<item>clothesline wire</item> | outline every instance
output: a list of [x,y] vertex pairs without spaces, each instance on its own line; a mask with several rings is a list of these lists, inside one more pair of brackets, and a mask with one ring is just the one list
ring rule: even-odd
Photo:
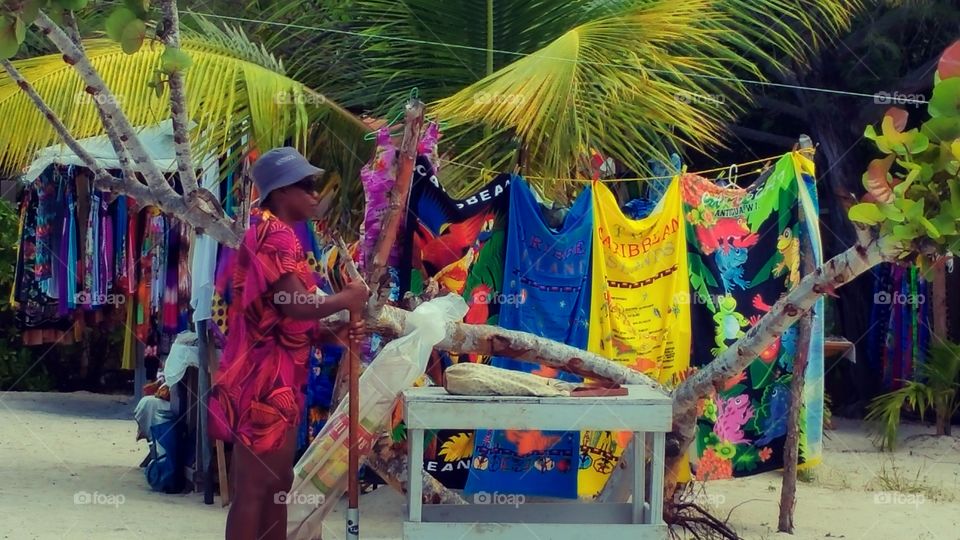
[[[734,167],[738,168],[768,162],[780,158],[783,154],[776,155],[745,162],[709,169],[697,171],[680,171],[686,174],[702,176],[708,174],[718,172],[727,171]],[[600,179],[596,181],[603,183],[612,183],[632,181],[667,180],[673,176],[649,176],[647,177],[617,178]],[[530,175],[523,175],[525,179],[535,180],[591,183],[595,181],[594,179],[574,178],[564,178],[546,177]],[[441,162],[469,169],[475,170],[482,173],[489,172],[494,173],[489,169],[467,164],[448,159],[440,158]],[[795,151],[801,153],[812,153],[816,150],[812,148],[803,148]],[[739,173],[743,176],[751,173]]]
[[[208,13],[202,13],[191,10],[181,10],[191,15],[243,22],[277,26],[305,30],[311,30],[371,39],[377,39],[451,48],[483,52],[491,51],[496,53],[520,57],[528,57],[531,53],[488,48],[481,47],[383,35],[371,35],[345,30],[287,23]],[[766,81],[709,75],[692,72],[678,72],[684,76],[764,86],[776,87],[873,99],[874,101],[885,100],[890,103],[919,105],[929,103],[925,100],[909,98],[881,93],[873,94]],[[672,74],[672,71],[613,63],[598,62],[554,57],[543,57],[545,59],[570,62],[580,64],[629,69],[642,69],[651,73]]]

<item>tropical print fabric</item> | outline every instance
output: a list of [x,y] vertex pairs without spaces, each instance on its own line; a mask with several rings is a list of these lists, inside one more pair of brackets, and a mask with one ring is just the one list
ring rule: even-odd
[[[442,287],[464,297],[469,307],[465,322],[483,324],[497,324],[501,304],[491,301],[500,295],[503,275],[511,175],[503,174],[496,177],[479,191],[462,199],[453,199],[440,184],[433,162],[426,154],[419,154],[415,165],[403,243],[404,249],[398,271],[400,297],[407,291],[420,294],[428,278],[435,278]],[[466,483],[473,447],[473,430],[441,430],[429,434],[425,446],[425,469],[449,488],[462,489]],[[473,355],[450,358],[451,362],[467,361],[478,362],[487,360]],[[432,150],[435,141],[421,142],[420,150]],[[393,433],[402,432],[402,422],[394,421]]]
[[[692,359],[694,366],[704,366],[721,354],[760,320],[776,301],[800,280],[800,238],[803,233],[798,212],[801,183],[793,156],[788,155],[779,160],[768,179],[746,188],[722,188],[700,177],[686,174],[681,180],[688,230],[692,326],[703,338],[693,342]],[[695,475],[701,480],[735,477],[774,470],[782,467],[794,359],[797,351],[797,329],[795,325],[783,334],[741,373],[726,381],[716,394],[704,400],[697,427]],[[802,413],[800,455],[802,461],[808,457],[805,433],[806,419]]]
[[[591,191],[589,187],[581,193],[566,216],[561,229],[551,229],[546,223],[531,188],[523,179],[516,177],[511,181],[510,210],[503,292],[500,296],[499,326],[531,333],[583,349],[587,343],[590,300],[589,287],[590,251],[593,229]],[[470,475],[466,488],[467,493],[499,490],[515,494],[576,498],[580,432],[478,430]],[[579,377],[535,364],[495,356],[490,362],[494,366],[577,382]]]

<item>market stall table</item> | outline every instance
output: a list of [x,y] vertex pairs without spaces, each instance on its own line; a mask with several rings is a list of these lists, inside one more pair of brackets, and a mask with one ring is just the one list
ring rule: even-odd
[[[672,406],[670,397],[652,387],[629,385],[627,396],[594,397],[457,396],[448,394],[442,387],[411,388],[403,393],[405,422],[409,433],[411,471],[423,470],[424,430],[442,429],[598,430],[633,431],[632,452],[623,458],[632,460],[633,482],[633,503],[552,502],[515,504],[497,504],[427,505],[422,505],[422,477],[418,474],[410,474],[408,494],[408,520],[404,522],[404,540],[447,538],[469,539],[492,538],[502,539],[577,540],[589,537],[619,537],[639,540],[667,538],[667,528],[662,519],[665,435],[671,428]],[[650,483],[647,487],[645,466],[634,466],[646,462],[646,455],[650,460]]]

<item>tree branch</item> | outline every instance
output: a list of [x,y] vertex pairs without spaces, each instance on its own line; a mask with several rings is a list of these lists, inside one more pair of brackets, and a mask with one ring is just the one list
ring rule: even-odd
[[[191,147],[189,139],[189,120],[185,87],[185,75],[183,69],[178,69],[169,74],[168,79],[170,90],[170,99],[171,117],[173,125],[174,145],[178,166],[178,171],[184,194],[188,195],[198,189],[198,183],[191,153]],[[164,21],[163,27],[165,31],[163,41],[168,48],[180,49],[179,14],[175,0],[163,0],[162,5]]]
[[[485,325],[478,325],[459,322],[447,322],[445,330],[445,337],[436,345],[436,349],[457,353],[469,353],[493,356],[506,356],[569,372],[584,377],[620,384],[643,385],[662,390],[661,386],[648,376],[593,353],[529,333]],[[394,336],[402,335],[407,311],[391,306],[385,306],[379,318],[366,322],[373,331]]]
[[[891,256],[882,250],[878,239],[874,238],[866,245],[858,244],[838,255],[810,274],[806,275],[790,293],[778,300],[769,312],[765,314],[757,324],[749,329],[744,337],[732,345],[719,357],[679,385],[673,395],[673,434],[679,438],[681,453],[668,459],[667,470],[674,470],[680,459],[685,459],[686,451],[693,439],[695,427],[697,402],[719,385],[741,371],[780,335],[813,307],[819,297],[840,287]],[[677,480],[670,476],[665,494],[672,494]]]
[[[131,162],[127,151],[120,141],[120,136],[114,123],[110,121],[99,101],[92,98],[93,106],[97,111],[104,129],[117,157],[121,167],[126,177],[135,181],[140,184],[137,174],[137,170]],[[80,51],[85,54],[85,49],[76,19],[72,10],[64,10],[63,14],[66,32]],[[138,204],[145,205],[152,204],[150,200],[138,201]],[[145,194],[148,190],[141,190]]]
[[163,199],[165,195],[176,194],[152,159],[124,114],[119,108],[117,100],[84,53],[72,40],[69,35],[41,10],[34,24],[60,51],[64,57],[64,61],[73,66],[87,86],[86,91],[91,94],[106,121],[105,128],[112,124],[119,134],[120,141],[129,152],[138,169],[144,176],[150,189],[158,199]]
[[41,112],[54,129],[60,138],[77,156],[81,158],[94,175],[95,184],[100,189],[117,193],[126,193],[142,204],[148,204],[156,201],[151,192],[140,183],[130,184],[109,174],[96,160],[72,135],[56,114],[9,60],[2,60],[0,63],[10,76]]
[[[153,201],[162,211],[176,216],[191,224],[200,232],[204,232],[226,245],[233,247],[239,245],[241,231],[238,223],[232,223],[216,205],[209,204],[205,197],[196,196],[198,189],[184,197],[177,194],[149,155],[130,123],[119,107],[115,98],[82,50],[65,31],[41,11],[34,24],[62,53],[65,61],[75,69],[87,86],[86,91],[91,94],[100,110],[102,120],[115,149],[119,146],[127,150],[134,163],[133,167],[145,177],[147,184],[142,190],[137,186],[142,186],[135,175],[128,177],[122,187],[117,185],[115,191],[129,193],[140,201]],[[143,192],[149,192],[150,196],[144,196]],[[134,190],[141,195],[133,195]],[[118,158],[123,157],[120,151]]]

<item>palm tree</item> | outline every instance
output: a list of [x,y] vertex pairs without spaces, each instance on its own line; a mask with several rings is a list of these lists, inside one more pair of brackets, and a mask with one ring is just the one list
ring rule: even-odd
[[[231,154],[233,161],[243,159],[250,146],[242,142],[249,140],[262,149],[290,143],[306,151],[319,140],[331,141],[318,164],[330,170],[336,181],[327,184],[332,192],[338,187],[337,176],[356,175],[370,149],[363,137],[368,128],[359,119],[327,98],[287,75],[283,63],[263,47],[252,42],[241,29],[228,26],[220,27],[200,17],[183,27],[183,48],[194,60],[186,78],[189,115],[196,126],[191,133],[196,155],[222,154],[229,148],[242,150]],[[134,126],[153,125],[169,117],[169,99],[167,86],[155,84],[163,47],[146,44],[135,54],[125,54],[116,42],[102,38],[83,40],[87,55],[114,93]],[[80,79],[58,53],[15,60],[15,65],[77,138],[104,134],[101,120]],[[55,132],[40,112],[11,78],[4,74],[0,78],[0,115],[19,129],[9,130],[0,141],[0,172],[14,175],[28,164],[37,150],[60,141]],[[350,217],[334,215],[334,222]],[[88,17],[97,20],[96,11]]]
[[931,346],[929,359],[920,365],[917,371],[920,380],[904,381],[903,387],[875,398],[869,405],[866,419],[872,423],[876,438],[882,448],[891,450],[895,448],[902,410],[907,407],[918,413],[922,420],[928,410],[932,409],[935,415],[937,436],[951,435],[951,419],[960,409],[960,345],[954,343],[942,342]]
[[[529,152],[527,173],[563,178],[575,174],[588,147],[612,155],[634,170],[645,170],[647,158],[663,154],[668,146],[704,147],[722,143],[725,125],[739,112],[751,90],[735,78],[760,79],[805,58],[820,45],[843,31],[861,5],[860,1],[820,0],[802,3],[785,0],[696,0],[673,2],[659,0],[444,2],[429,0],[355,0],[345,12],[348,20],[341,23],[327,11],[316,14],[308,9],[313,2],[302,0],[289,3],[270,18],[300,27],[328,28],[316,50],[299,50],[303,64],[318,67],[337,50],[339,63],[351,66],[353,84],[343,84],[342,71],[328,67],[317,78],[304,80],[348,107],[361,107],[383,116],[416,86],[422,97],[435,102],[437,115],[450,122],[445,139],[457,162],[502,169],[510,168],[515,157],[509,150],[521,143]],[[474,173],[447,167],[444,178],[456,192],[473,190],[482,180]],[[275,47],[289,48],[302,37],[274,40]]]

